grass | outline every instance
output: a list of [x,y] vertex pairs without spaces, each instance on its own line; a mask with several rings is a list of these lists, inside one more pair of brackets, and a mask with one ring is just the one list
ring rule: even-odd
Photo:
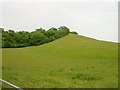
[[[88,38],[85,37],[72,34],[68,35],[55,41],[40,46],[36,46],[21,48],[5,48],[1,51],[3,51],[3,79],[4,79],[22,88],[117,88],[118,86],[118,44],[116,43],[100,41],[94,39]],[[7,86],[3,84],[3,87],[7,87]]]

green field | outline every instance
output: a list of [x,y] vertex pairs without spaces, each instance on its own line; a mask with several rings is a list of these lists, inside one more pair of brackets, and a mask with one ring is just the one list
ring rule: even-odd
[[[38,46],[34,46],[22,48],[5,48],[1,51],[3,51],[3,68],[2,66],[3,72],[3,79],[4,79],[22,88],[117,88],[118,86],[118,43],[116,43],[101,41],[81,36],[73,34],[69,34],[69,35],[49,43],[42,45]],[[3,84],[3,88],[8,86]]]

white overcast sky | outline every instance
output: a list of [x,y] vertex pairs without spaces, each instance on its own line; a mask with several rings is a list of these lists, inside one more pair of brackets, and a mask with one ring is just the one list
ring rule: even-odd
[[48,29],[52,27],[56,27],[57,28],[64,25],[65,26],[67,26],[71,31],[75,31],[79,33],[79,35],[83,35],[89,37],[95,38],[101,40],[116,42],[118,41],[118,0],[74,0],[70,1],[66,0],[59,0],[58,2],[54,0],[49,1],[47,0],[15,0],[5,0],[0,2],[0,22],[1,26],[6,30],[11,29],[18,31],[16,30],[27,30],[32,31],[36,29],[41,27],[45,29]]

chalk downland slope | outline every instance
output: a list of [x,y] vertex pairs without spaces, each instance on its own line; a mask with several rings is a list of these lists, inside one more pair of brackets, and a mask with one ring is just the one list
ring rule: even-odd
[[[69,35],[49,43],[43,45],[21,48],[4,48],[3,51],[3,79],[4,79],[22,88],[113,88],[118,87],[118,44],[109,42],[101,41],[73,34],[69,34]],[[3,88],[8,86],[3,84]]]

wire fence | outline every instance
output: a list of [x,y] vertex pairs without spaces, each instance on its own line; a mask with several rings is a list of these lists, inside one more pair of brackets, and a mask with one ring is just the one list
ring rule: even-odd
[[0,82],[2,82],[16,89],[17,90],[23,90],[23,89],[11,83],[6,81],[7,80],[0,79]]

